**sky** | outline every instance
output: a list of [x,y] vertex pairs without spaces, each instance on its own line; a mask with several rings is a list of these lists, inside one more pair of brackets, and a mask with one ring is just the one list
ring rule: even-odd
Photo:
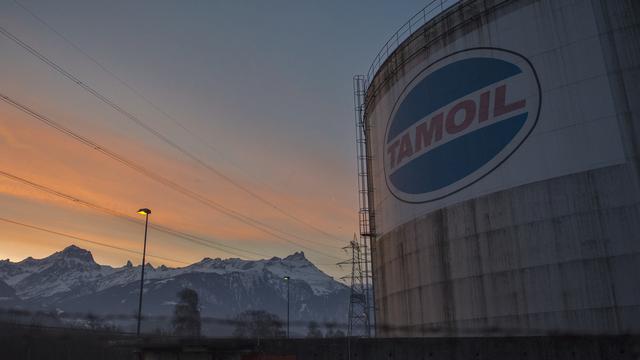
[[[377,52],[398,27],[425,5],[425,1],[172,1],[0,0],[0,27],[86,87],[85,89],[0,33],[0,94],[15,102],[0,101],[0,259],[18,261],[30,256],[40,259],[73,243],[92,252],[97,262],[114,266],[140,263],[145,220],[134,212],[143,206],[151,209],[150,222],[188,235],[180,237],[150,228],[147,252],[153,265],[181,266],[208,257],[254,259],[288,255],[300,250],[324,271],[338,278],[351,269],[334,265],[348,257],[343,249],[357,230],[356,164],[352,85],[352,75],[365,73]],[[47,125],[42,116],[94,143],[90,147]],[[97,150],[104,149],[147,171],[146,176]],[[87,88],[107,99],[107,105]],[[20,103],[32,116],[14,106]]]

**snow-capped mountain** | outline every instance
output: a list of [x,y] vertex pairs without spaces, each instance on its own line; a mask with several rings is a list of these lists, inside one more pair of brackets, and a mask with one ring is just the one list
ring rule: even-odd
[[[324,273],[299,252],[284,258],[275,258],[253,261],[238,259],[206,259],[183,268],[153,267],[148,264],[145,268],[144,313],[150,315],[171,315],[176,299],[176,293],[185,286],[198,291],[203,316],[230,318],[245,310],[265,310],[281,316],[286,308],[286,283],[283,276],[290,276],[290,295],[292,319],[299,321],[346,321],[349,291],[347,287]],[[119,268],[97,264],[90,252],[73,245],[42,259],[28,258],[19,262],[0,261],[0,308],[15,307],[36,310],[54,310],[60,312],[88,312],[111,315],[118,314],[130,315],[136,313],[141,266],[132,266],[131,262]]]

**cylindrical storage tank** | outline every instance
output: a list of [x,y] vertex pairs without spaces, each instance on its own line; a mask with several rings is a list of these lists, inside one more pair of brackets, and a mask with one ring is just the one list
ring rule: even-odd
[[640,0],[465,0],[450,7],[417,29],[390,54],[367,84],[365,115],[371,208],[375,229],[372,250],[378,336],[462,336],[504,334],[598,333],[617,334],[640,331]]

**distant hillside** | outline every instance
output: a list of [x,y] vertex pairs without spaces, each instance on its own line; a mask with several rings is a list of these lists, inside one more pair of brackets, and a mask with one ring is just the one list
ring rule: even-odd
[[[343,324],[347,319],[349,289],[321,271],[300,252],[281,259],[277,257],[254,261],[236,259],[206,259],[183,268],[153,267],[148,263],[145,269],[144,315],[171,316],[176,299],[176,293],[185,286],[198,291],[202,316],[228,319],[245,310],[264,310],[280,316],[283,321],[286,317],[286,283],[282,278],[288,275],[291,279],[291,321],[334,321]],[[0,261],[0,308],[18,308],[31,310],[53,311],[59,313],[93,313],[99,315],[132,315],[137,312],[140,272],[140,266],[133,266],[129,263],[119,268],[97,264],[90,252],[73,245],[42,259],[28,258],[20,262]]]

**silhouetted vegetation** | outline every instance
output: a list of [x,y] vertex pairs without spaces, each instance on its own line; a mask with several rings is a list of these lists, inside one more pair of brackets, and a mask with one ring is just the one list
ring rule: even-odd
[[327,338],[344,337],[346,336],[344,332],[342,330],[338,329],[338,324],[335,322],[329,322],[325,323],[325,329],[326,329],[325,333],[325,337]]
[[243,338],[270,338],[285,337],[285,332],[283,329],[283,322],[276,315],[263,311],[250,310],[252,311],[246,311],[237,315],[235,319],[236,326],[232,336]]
[[322,332],[319,327],[318,323],[314,321],[310,321],[308,327],[307,338],[322,338],[323,336]]
[[197,292],[193,289],[185,288],[178,293],[179,302],[175,306],[173,320],[172,320],[174,332],[175,335],[182,336],[196,337],[201,335],[201,322],[199,306],[199,301]]

